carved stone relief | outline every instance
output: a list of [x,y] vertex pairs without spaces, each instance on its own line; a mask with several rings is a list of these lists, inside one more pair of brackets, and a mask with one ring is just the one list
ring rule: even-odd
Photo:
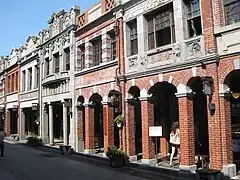
[[52,36],[54,36],[59,33],[59,20],[55,15],[54,20],[52,26]]
[[201,49],[201,43],[200,39],[195,39],[197,40],[191,41],[186,43],[187,51],[187,58],[197,57],[198,56],[202,54]]
[[138,57],[136,56],[128,59],[129,69],[135,69],[138,65]]

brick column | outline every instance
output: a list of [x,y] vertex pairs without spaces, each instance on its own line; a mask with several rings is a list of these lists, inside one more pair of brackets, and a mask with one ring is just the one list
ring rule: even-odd
[[128,156],[132,156],[136,155],[135,144],[135,136],[134,127],[135,129],[134,122],[134,106],[132,104],[131,99],[127,99],[125,100],[126,114],[126,144],[126,148]]
[[143,155],[142,162],[144,164],[148,164],[152,165],[156,164],[155,153],[155,148],[154,143],[151,137],[149,137],[149,126],[154,126],[154,105],[152,104],[148,101],[148,97],[140,97],[141,104],[141,108],[142,126],[142,151]]
[[5,114],[6,112],[5,119],[4,129],[5,131],[7,136],[9,136],[11,134],[10,129],[10,110],[8,109],[6,109],[6,110]]
[[113,145],[114,145],[114,108],[110,106],[109,106],[108,102],[102,102],[103,106],[103,115],[104,131],[104,152],[106,152],[108,147],[108,146]]
[[92,67],[93,63],[93,46],[91,42],[87,41],[85,43],[85,68],[89,68]]
[[84,152],[88,153],[89,154],[93,154],[95,153],[94,144],[95,144],[94,137],[95,132],[94,131],[94,108],[93,108],[91,103],[86,103],[84,104],[85,108],[85,148]]
[[82,108],[83,109],[78,108],[77,111],[77,131],[78,147],[78,152],[83,152],[84,150],[84,141],[85,137],[84,132],[84,110],[86,109]]
[[222,159],[223,171],[224,175],[231,177],[237,176],[236,175],[236,166],[233,162],[232,143],[231,124],[231,111],[230,105],[231,107],[230,100],[230,94],[224,93],[219,93],[220,111],[221,129],[222,149]]
[[180,137],[180,165],[179,167],[181,170],[193,172],[196,170],[195,159],[195,144],[194,125],[193,106],[193,102],[191,98],[191,95],[185,92],[183,93],[176,93],[177,98],[178,96],[179,113],[179,117]]
[[102,62],[107,62],[111,61],[111,40],[110,36],[106,33],[102,34]]

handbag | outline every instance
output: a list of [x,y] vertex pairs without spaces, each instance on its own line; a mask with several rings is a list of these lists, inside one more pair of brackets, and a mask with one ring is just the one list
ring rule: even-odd
[[175,133],[171,133],[170,136],[170,142],[171,144],[180,145],[180,136],[179,138],[180,135],[178,131],[174,134]]

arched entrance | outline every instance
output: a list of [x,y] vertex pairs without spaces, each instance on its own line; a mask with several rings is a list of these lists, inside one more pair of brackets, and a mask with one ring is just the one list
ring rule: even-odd
[[131,100],[133,107],[134,105],[134,122],[135,140],[135,149],[136,155],[140,155],[142,152],[142,128],[141,111],[141,103],[139,99],[140,95],[140,89],[136,86],[134,86],[130,88],[128,93],[132,96],[132,102]]
[[231,93],[230,97],[231,125],[232,137],[232,141],[233,161],[236,165],[238,171],[240,168],[240,71],[238,70],[233,70],[226,78],[224,84],[226,84],[229,88]]
[[[120,92],[113,90],[112,89],[109,93],[108,97],[110,98],[110,105],[113,109],[114,115],[114,119],[119,115],[122,113],[121,110],[121,96]],[[116,122],[115,124],[114,122],[114,145],[119,148],[120,146],[119,127],[118,129]]]
[[165,156],[166,158],[169,152],[170,154],[169,140],[171,129],[172,124],[179,121],[178,104],[178,100],[175,94],[177,91],[175,86],[167,82],[158,82],[150,88],[149,92],[148,92],[151,96],[152,102],[154,105],[154,125],[157,126],[162,126],[162,138],[158,139],[157,143],[157,147],[155,143],[155,152],[160,153],[161,158],[164,158],[161,160],[165,160]]
[[101,103],[102,99],[102,97],[98,94],[96,93],[92,95],[90,99],[90,103],[91,101],[94,109],[94,126],[95,144],[95,148],[97,153],[102,152],[104,151],[103,146],[104,148],[104,141],[103,124],[103,107]]
[[195,142],[195,154],[198,155],[204,155],[209,156],[209,144],[208,125],[208,119],[207,100],[207,96],[204,94],[203,89],[203,84],[201,78],[202,77],[193,77],[195,78],[191,78],[188,82],[188,86],[192,89],[194,95],[193,98],[193,106],[194,122]]
[[83,104],[84,104],[84,98],[83,96],[79,96],[77,100],[77,121],[78,137],[79,144],[80,148],[79,146],[80,151],[83,151],[85,147],[85,108]]

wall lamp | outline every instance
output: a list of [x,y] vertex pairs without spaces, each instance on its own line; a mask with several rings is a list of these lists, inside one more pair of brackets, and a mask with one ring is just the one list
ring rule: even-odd
[[201,78],[203,86],[203,93],[207,96],[209,97],[209,101],[208,108],[210,112],[210,114],[212,117],[215,113],[215,105],[216,104],[212,103],[212,98],[214,91],[214,82],[213,78],[209,76],[206,76]]

